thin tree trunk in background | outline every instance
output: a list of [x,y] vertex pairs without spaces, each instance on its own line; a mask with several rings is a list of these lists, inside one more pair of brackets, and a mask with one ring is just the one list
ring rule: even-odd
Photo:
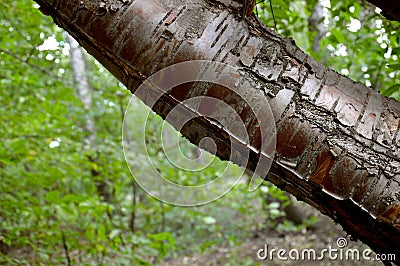
[[[82,103],[83,107],[86,111],[90,111],[92,106],[92,90],[89,83],[87,75],[86,61],[84,53],[78,42],[70,35],[68,33],[66,37],[68,43],[70,46],[70,63],[72,71],[73,77],[74,82],[76,86],[76,91],[78,98]],[[96,135],[95,126],[95,122],[92,117],[88,116],[85,121],[84,130],[89,133],[87,139],[89,148],[94,148],[95,146]]]
[[[396,259],[400,261],[400,103],[381,96],[370,88],[344,77],[322,65],[296,47],[293,40],[278,35],[263,25],[254,16],[244,20],[239,17],[240,9],[226,9],[221,5],[209,5],[216,1],[146,0],[122,1],[117,8],[105,8],[101,1],[49,0],[36,0],[55,21],[78,39],[83,46],[133,92],[144,80],[157,71],[175,63],[197,59],[220,61],[230,65],[243,67],[241,75],[232,76],[229,84],[235,85],[245,81],[251,84],[241,93],[255,96],[269,102],[275,117],[277,129],[277,144],[275,156],[268,180],[331,217],[355,238],[361,239],[378,253],[397,253]],[[206,136],[213,138],[218,147],[216,154],[223,159],[229,159],[232,139],[237,139],[205,115],[190,122],[190,126],[181,128],[181,133],[196,145]],[[165,119],[172,107],[191,97],[210,95],[241,102],[241,98],[233,92],[212,84],[206,88],[194,88],[188,83],[166,93],[152,108]],[[237,153],[248,154],[250,162],[244,166],[253,171],[265,155],[259,150],[260,136],[254,130],[248,141],[241,139],[235,147]],[[248,129],[257,123],[255,115],[244,106],[241,112]],[[178,118],[184,121],[192,110],[183,104],[184,109]]]
[[[70,63],[73,75],[73,79],[76,86],[76,91],[78,98],[82,103],[85,110],[90,113],[92,106],[92,89],[88,79],[85,55],[79,44],[71,35],[67,34],[66,39],[70,47]],[[84,129],[88,134],[85,140],[84,146],[88,153],[87,157],[91,164],[91,173],[97,188],[99,194],[105,202],[110,202],[111,196],[106,180],[100,177],[101,173],[98,167],[94,167],[98,160],[96,152],[96,131],[95,122],[92,116],[89,114],[86,118],[84,126]]]
[[321,0],[318,0],[312,11],[312,13],[308,20],[310,29],[310,31],[315,33],[314,40],[313,38],[312,50],[316,52],[317,54],[321,49],[320,44],[322,39],[326,33],[326,29],[324,24],[323,7],[320,1]]
[[[135,233],[136,229],[136,217],[138,193],[138,186],[135,180],[133,178],[132,180],[132,197],[131,216],[129,222],[129,227],[131,231],[131,232]],[[126,120],[124,122],[124,118],[125,110],[123,104],[122,93],[118,92],[117,97],[118,95],[119,106],[121,117],[121,121],[123,126],[123,130],[124,132],[128,130],[127,122],[128,123],[130,122]],[[124,144],[123,145],[126,149],[130,149],[131,145],[131,141],[130,136],[129,134],[126,134],[123,139]],[[133,104],[132,102],[129,104]]]

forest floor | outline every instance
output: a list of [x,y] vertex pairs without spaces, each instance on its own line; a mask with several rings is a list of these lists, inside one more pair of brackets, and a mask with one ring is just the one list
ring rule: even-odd
[[[239,265],[331,265],[383,265],[383,262],[363,259],[363,252],[368,252],[366,253],[370,258],[375,258],[376,253],[369,253],[370,249],[360,241],[352,241],[348,235],[342,230],[341,226],[336,224],[328,217],[321,214],[309,206],[303,205],[304,211],[308,213],[312,212],[319,220],[313,225],[313,229],[304,229],[299,232],[279,232],[273,229],[255,232],[239,245],[223,245],[217,246],[206,252],[199,254],[186,254],[180,257],[166,259],[159,265],[168,266],[179,266],[183,265],[198,266],[230,265],[234,266]],[[277,252],[274,252],[272,261],[270,256],[264,260],[260,259],[257,254],[260,249],[265,249],[266,245],[268,248],[268,254],[273,248],[277,250],[282,249],[286,250],[286,261],[278,258]],[[315,250],[316,257],[320,256],[323,249],[329,249],[330,246],[332,250],[331,257],[326,250],[322,260],[308,260],[306,251]],[[337,243],[338,239],[343,241],[343,237],[347,241],[342,249],[339,249]],[[296,256],[296,249],[299,253],[299,260],[289,259],[289,253]],[[358,252],[360,259],[353,259],[351,252]],[[301,255],[303,251],[306,259],[302,260]],[[265,253],[260,252],[260,257],[265,256]],[[350,259],[346,259],[346,253]],[[336,249],[339,251],[332,251]]]

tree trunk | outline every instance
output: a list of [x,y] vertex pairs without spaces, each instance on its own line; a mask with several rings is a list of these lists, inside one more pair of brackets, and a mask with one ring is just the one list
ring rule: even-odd
[[320,0],[318,0],[312,11],[312,12],[308,20],[309,23],[310,31],[315,34],[313,41],[312,48],[312,50],[316,52],[317,54],[321,49],[320,44],[322,39],[326,33],[326,28],[324,24],[323,8],[322,4]]
[[92,164],[91,169],[91,174],[95,183],[99,195],[103,201],[109,203],[111,200],[111,194],[109,191],[109,187],[100,172],[99,167],[95,167],[98,160],[96,138],[96,122],[90,114],[90,110],[92,107],[92,89],[90,85],[87,72],[85,55],[83,50],[72,36],[68,34],[66,40],[70,46],[70,63],[74,82],[78,98],[82,103],[84,109],[89,113],[85,121],[84,129],[87,134],[87,136],[84,142],[84,147],[86,151],[88,160]]
[[[157,71],[175,63],[198,59],[219,61],[241,68],[240,75],[232,75],[227,82],[234,85],[248,82],[251,86],[243,86],[234,91],[216,85],[196,86],[189,82],[164,94],[152,109],[165,118],[170,110],[186,99],[202,95],[224,99],[234,106],[250,132],[248,142],[235,136],[212,119],[203,116],[193,120],[179,131],[196,145],[205,136],[213,138],[218,145],[217,154],[221,159],[229,159],[232,145],[236,154],[249,154],[249,162],[243,166],[254,171],[261,160],[269,160],[260,144],[263,140],[257,126],[256,116],[249,107],[241,103],[240,95],[248,95],[260,104],[267,99],[271,107],[276,121],[277,139],[275,156],[267,179],[331,217],[355,238],[361,239],[378,253],[397,253],[396,259],[400,261],[400,103],[381,96],[373,90],[342,76],[318,63],[296,47],[293,40],[281,37],[264,26],[254,17],[245,20],[240,17],[240,5],[231,1],[222,1],[233,3],[230,9],[205,0],[188,1],[178,0],[159,0],[109,1],[105,4],[94,0],[36,0],[55,22],[69,32],[97,59],[133,92],[144,80]],[[157,93],[156,89],[149,86],[141,98],[146,102]],[[182,119],[193,110],[183,105],[181,111]],[[212,113],[215,107],[210,105],[206,112]]]

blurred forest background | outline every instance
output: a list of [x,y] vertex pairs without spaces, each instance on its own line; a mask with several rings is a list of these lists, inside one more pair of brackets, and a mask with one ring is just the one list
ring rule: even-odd
[[[229,193],[215,202],[197,207],[175,207],[148,196],[134,181],[125,161],[121,143],[123,116],[131,96],[128,90],[91,57],[82,51],[64,31],[53,24],[52,19],[43,15],[33,1],[21,0],[1,0],[0,5],[0,110],[1,116],[0,139],[0,265],[127,265],[192,264],[189,258],[199,254],[222,254],[203,264],[228,265],[256,265],[261,262],[249,256],[240,256],[242,244],[262,235],[276,234],[282,237],[292,234],[302,234],[316,227],[316,217],[309,216],[299,221],[286,214],[292,200],[288,195],[266,182],[255,192],[248,192],[246,183],[240,183]],[[400,99],[400,45],[399,23],[387,21],[379,14],[380,10],[363,1],[309,0],[286,2],[282,0],[272,0],[274,20],[268,0],[257,5],[257,15],[271,28],[275,27],[280,34],[293,37],[301,48],[326,65],[340,73],[377,89],[384,95]],[[152,114],[146,124],[146,143],[150,153],[158,163],[159,171],[179,183],[188,184],[206,182],[224,171],[227,163],[214,158],[212,165],[199,172],[189,172],[178,169],[167,163],[160,147],[159,133],[162,119]],[[183,139],[180,146],[195,158],[197,149]],[[132,101],[138,116],[146,112],[146,107],[137,100]],[[143,170],[142,151],[138,151],[136,176]],[[132,146],[141,139],[140,132],[131,135]],[[232,176],[240,172],[240,168],[230,168]],[[294,203],[297,209],[305,207],[300,203]]]

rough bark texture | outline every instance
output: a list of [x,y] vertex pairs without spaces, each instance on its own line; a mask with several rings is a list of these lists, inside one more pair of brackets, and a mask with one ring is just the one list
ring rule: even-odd
[[[269,102],[276,118],[277,130],[277,147],[271,173],[267,179],[331,217],[355,238],[361,239],[378,253],[395,253],[400,260],[400,104],[394,100],[382,97],[378,93],[323,66],[296,47],[293,40],[281,37],[262,25],[253,17],[244,21],[240,15],[240,5],[232,1],[233,8],[202,0],[191,1],[179,0],[150,0],[102,1],[58,0],[36,0],[54,19],[56,23],[68,31],[96,58],[133,92],[151,74],[169,65],[187,60],[202,59],[220,61],[243,68],[239,77],[232,77],[232,84],[244,80],[251,83],[247,93],[262,97]],[[153,109],[163,117],[180,101],[198,95],[204,95],[241,101],[231,91],[211,85],[200,87],[187,84],[174,89],[159,100]],[[205,116],[192,121],[180,132],[195,144],[204,136],[212,137],[218,145],[217,155],[223,159],[229,158],[230,144],[229,133]],[[252,170],[264,154],[259,151],[260,135],[256,131],[250,133],[250,144],[236,147],[239,153],[249,148],[250,162],[246,167]],[[249,129],[254,127],[254,115],[244,106],[240,113]],[[192,111],[183,109],[182,113]]]

